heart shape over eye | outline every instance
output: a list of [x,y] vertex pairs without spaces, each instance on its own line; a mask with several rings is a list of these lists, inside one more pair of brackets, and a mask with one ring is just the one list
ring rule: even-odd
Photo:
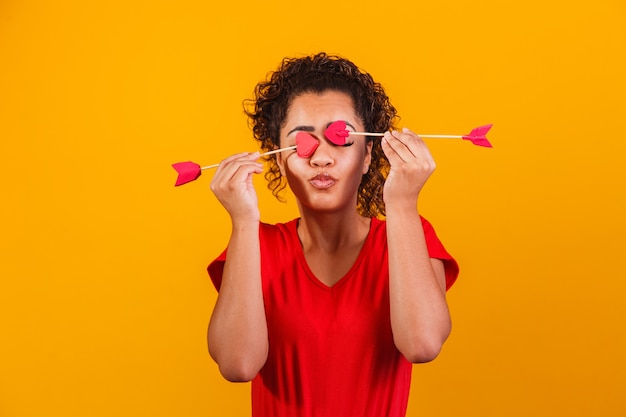
[[306,132],[301,131],[296,134],[296,151],[298,156],[303,158],[307,158],[311,156],[315,151],[319,145],[319,141],[315,137],[310,134]]
[[326,138],[335,145],[342,146],[346,144],[346,139],[349,135],[349,132],[346,128],[346,121],[339,120],[330,124],[327,128],[324,133]]

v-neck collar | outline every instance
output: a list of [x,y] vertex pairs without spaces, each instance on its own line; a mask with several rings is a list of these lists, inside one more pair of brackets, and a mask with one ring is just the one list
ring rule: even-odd
[[361,263],[367,251],[366,249],[371,243],[374,227],[374,222],[378,220],[375,218],[370,218],[370,223],[368,233],[355,261],[348,271],[332,285],[328,285],[319,279],[313,272],[308,263],[304,254],[304,250],[297,231],[300,218],[297,218],[289,223],[292,242],[290,243],[296,247],[295,252],[298,261],[302,266],[308,278],[317,286],[327,291],[332,291],[343,284],[350,279],[354,271]]

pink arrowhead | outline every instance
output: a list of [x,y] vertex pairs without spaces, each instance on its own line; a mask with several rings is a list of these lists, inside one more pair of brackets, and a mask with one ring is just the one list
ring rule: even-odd
[[319,141],[315,137],[308,133],[303,131],[299,131],[296,136],[296,151],[298,156],[303,158],[307,158],[311,156],[315,151],[319,145]]
[[474,145],[486,147],[492,147],[491,143],[487,140],[486,136],[485,136],[492,126],[492,124],[488,124],[490,125],[481,126],[474,129],[466,136],[461,137],[466,140],[470,140]]
[[172,166],[178,173],[178,177],[175,186],[183,185],[184,184],[196,180],[201,174],[201,168],[198,164],[188,161],[190,162],[182,162],[173,164]]
[[345,121],[339,120],[330,124],[327,128],[324,133],[326,138],[334,144],[337,145],[342,146],[346,144],[346,139],[349,135],[349,131],[346,129],[347,125],[346,125]]

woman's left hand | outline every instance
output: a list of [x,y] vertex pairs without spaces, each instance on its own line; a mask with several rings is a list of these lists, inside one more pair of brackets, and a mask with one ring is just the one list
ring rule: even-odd
[[405,127],[401,132],[397,131],[386,132],[381,141],[382,148],[390,163],[390,171],[384,186],[383,197],[386,204],[406,203],[414,207],[420,192],[436,166],[428,147],[418,135]]

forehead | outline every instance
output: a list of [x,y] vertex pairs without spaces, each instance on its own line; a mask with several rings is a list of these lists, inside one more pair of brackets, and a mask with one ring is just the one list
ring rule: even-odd
[[356,117],[354,102],[349,94],[332,90],[328,90],[320,93],[314,92],[305,92],[293,98],[289,106],[286,116],[286,121],[303,117],[316,118],[332,117],[334,115],[340,115],[344,117],[349,116],[352,118]]

